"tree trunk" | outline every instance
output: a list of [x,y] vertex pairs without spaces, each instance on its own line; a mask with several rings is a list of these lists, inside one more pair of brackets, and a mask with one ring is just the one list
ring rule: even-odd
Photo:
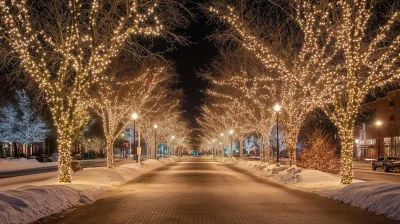
[[68,134],[64,134],[62,133],[59,128],[59,132],[58,141],[59,143],[58,148],[59,148],[58,152],[59,154],[58,158],[59,166],[59,181],[63,183],[70,183],[71,181],[71,171],[70,164],[71,160],[70,156],[71,156],[70,148],[72,143],[69,135]]
[[112,168],[113,166],[113,141],[109,141],[111,140],[107,141],[107,150],[106,148],[107,156],[107,168]]
[[339,130],[339,132],[341,139],[341,170],[340,174],[341,178],[341,184],[351,184],[353,179],[352,162],[353,140],[353,132],[352,125],[342,125],[343,128]]
[[297,146],[296,148],[297,143],[297,139],[299,131],[299,128],[293,128],[290,130],[285,130],[285,134],[284,141],[286,145],[289,156],[290,162],[290,166],[295,165],[296,165],[296,152]]

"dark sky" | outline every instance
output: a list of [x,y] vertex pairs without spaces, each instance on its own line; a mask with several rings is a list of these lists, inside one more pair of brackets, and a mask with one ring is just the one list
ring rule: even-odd
[[202,79],[198,77],[198,72],[202,69],[206,69],[214,57],[216,57],[218,52],[213,42],[206,39],[208,35],[212,34],[215,31],[211,24],[207,24],[207,20],[202,13],[195,9],[192,10],[197,14],[195,20],[192,20],[190,26],[181,30],[184,35],[189,37],[189,38],[192,43],[188,46],[178,46],[178,49],[172,52],[167,54],[167,58],[173,61],[176,65],[176,71],[179,77],[179,84],[175,87],[184,90],[185,98],[183,104],[183,108],[185,111],[184,116],[190,123],[191,127],[197,127],[195,123],[195,118],[200,114],[198,108],[203,104],[203,95],[200,91],[205,89],[208,85]]

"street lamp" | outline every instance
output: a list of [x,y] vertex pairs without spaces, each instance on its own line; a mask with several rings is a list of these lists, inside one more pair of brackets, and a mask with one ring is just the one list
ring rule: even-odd
[[281,106],[277,103],[274,107],[274,109],[276,113],[276,129],[277,129],[276,133],[277,149],[277,167],[279,164],[279,112],[281,108]]
[[174,142],[175,136],[170,137],[172,138],[173,145],[172,149],[172,153],[175,154],[174,146]]
[[131,152],[133,155],[133,160],[135,160],[135,155],[136,155],[135,151],[136,147],[134,146],[136,146],[135,141],[135,122],[138,118],[138,114],[137,113],[133,113],[132,115],[133,125],[133,151],[131,148]]
[[233,133],[233,130],[230,130],[229,133],[231,137],[231,158],[233,158],[233,141],[232,137]]
[[155,123],[154,126],[153,125],[155,132],[155,159],[157,159],[157,146],[156,135],[156,131],[158,127],[157,123],[156,125]]
[[377,121],[376,123],[377,129],[378,138],[377,151],[377,158],[379,161],[380,149],[380,127],[382,123],[381,121]]

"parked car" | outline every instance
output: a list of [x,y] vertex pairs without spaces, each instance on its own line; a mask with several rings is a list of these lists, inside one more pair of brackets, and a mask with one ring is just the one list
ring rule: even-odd
[[36,159],[37,161],[42,162],[52,162],[52,158],[45,154],[43,154],[39,155]]
[[382,167],[385,172],[392,171],[396,171],[400,170],[400,158],[390,157],[380,157],[378,160],[372,161],[372,170],[376,171],[375,170],[379,167]]

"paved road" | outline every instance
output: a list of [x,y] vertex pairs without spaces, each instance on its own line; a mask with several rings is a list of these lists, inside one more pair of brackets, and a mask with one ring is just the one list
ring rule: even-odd
[[384,172],[383,168],[377,168],[377,170],[376,171],[372,171],[371,167],[371,163],[359,162],[353,162],[353,169],[354,177],[361,180],[368,181],[383,181],[396,183],[400,183],[400,173],[388,172]]
[[[37,167],[25,169],[8,171],[4,171],[0,172],[0,179],[14,177],[30,175],[58,171],[58,165],[54,165],[54,166],[41,167]],[[106,166],[106,160],[104,159],[97,159],[95,160],[86,160],[80,161],[80,164],[83,168],[96,167]],[[122,164],[126,162],[125,160],[116,160],[114,161],[115,165],[117,165]]]
[[207,158],[193,158],[176,163],[155,172],[147,174],[138,180],[119,187],[94,203],[78,207],[69,212],[38,221],[37,223],[69,223],[73,224],[82,223],[186,223],[249,223],[300,224],[313,223],[317,224],[326,223],[332,224],[341,223],[379,223],[391,224],[396,222],[369,212],[311,194],[288,189],[253,176],[226,164],[219,163]]

